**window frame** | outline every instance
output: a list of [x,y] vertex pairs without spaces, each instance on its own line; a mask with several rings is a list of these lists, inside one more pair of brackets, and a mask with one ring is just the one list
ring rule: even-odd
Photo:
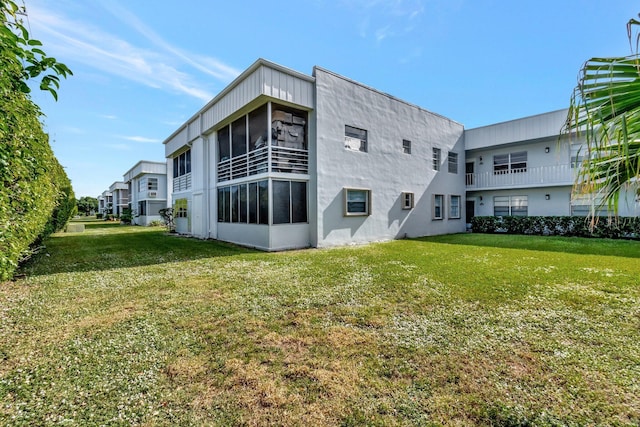
[[[528,195],[511,195],[507,196],[493,196],[493,216],[498,217],[511,216],[528,216]],[[506,214],[496,214],[496,207],[500,208],[501,211],[504,211],[506,207]],[[515,205],[517,204],[513,203],[518,201],[524,201],[526,204]],[[496,205],[498,201],[501,205]],[[516,214],[514,215],[514,207]],[[521,213],[524,212],[524,215]]]
[[497,154],[493,155],[493,175],[503,175],[511,173],[520,173],[527,172],[528,162],[528,151],[520,151],[516,152]]
[[[453,219],[460,219],[461,217],[461,196],[459,195],[450,195],[449,198],[449,214],[448,218]],[[457,200],[457,206],[454,210],[454,205],[452,201]]]
[[[443,220],[444,218],[444,195],[440,194],[434,194],[433,196],[433,200],[432,219],[435,220]],[[439,215],[437,212],[438,208],[440,210]],[[439,204],[438,202],[439,199]]]
[[[344,147],[346,150],[358,152],[368,152],[368,131],[354,126],[346,125],[345,123],[344,136]],[[355,140],[359,140],[360,143],[358,149],[354,148],[351,143],[355,144]]]
[[[346,217],[371,216],[371,211],[372,197],[370,189],[360,188],[354,188],[350,187],[343,189],[344,199],[344,210],[343,214]],[[350,200],[349,195],[355,192],[365,192],[365,201],[364,199],[365,207],[364,212],[353,212],[349,210],[349,203],[353,203],[355,202]]]
[[441,149],[437,147],[433,147],[432,150],[432,166],[433,170],[438,171],[440,171],[441,167],[440,168],[441,158]]
[[406,139],[403,139],[402,142],[402,150],[404,154],[406,154],[411,155],[412,153],[411,141]]
[[401,202],[402,210],[410,210],[414,208],[414,193],[412,192],[402,192],[401,195]]
[[458,162],[459,156],[457,152],[449,151],[447,155],[448,169],[448,173],[457,174],[458,174]]

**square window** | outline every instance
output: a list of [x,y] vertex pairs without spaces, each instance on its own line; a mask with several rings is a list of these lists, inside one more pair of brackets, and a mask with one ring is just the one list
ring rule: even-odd
[[461,196],[457,195],[451,195],[450,198],[449,214],[449,218],[455,219],[459,219],[461,217],[460,210]]
[[411,154],[411,141],[405,139],[402,141],[403,153],[407,154]]
[[362,129],[356,128],[351,126],[345,125],[345,132],[344,143],[345,149],[355,151],[368,152],[367,141],[367,131]]
[[439,148],[435,148],[434,146],[433,151],[433,170],[438,171],[440,170],[441,154],[441,149]]
[[366,216],[370,215],[371,211],[370,207],[371,203],[371,192],[367,189],[344,189],[345,205],[345,210],[344,212],[345,216]]
[[402,209],[405,210],[409,210],[414,208],[414,193],[408,192],[403,192],[402,195]]
[[435,196],[434,194],[433,207],[433,219],[443,219],[443,202],[444,196],[442,195],[436,194]]

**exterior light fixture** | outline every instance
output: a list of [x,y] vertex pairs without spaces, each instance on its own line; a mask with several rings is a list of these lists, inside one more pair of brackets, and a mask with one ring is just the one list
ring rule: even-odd
[[545,198],[546,200],[550,200],[550,194],[545,194]]
[[550,148],[549,147],[545,147],[545,153],[549,153],[550,152]]

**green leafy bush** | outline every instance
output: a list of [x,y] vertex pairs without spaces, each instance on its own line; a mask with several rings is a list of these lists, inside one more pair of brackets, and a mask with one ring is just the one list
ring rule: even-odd
[[471,219],[472,231],[480,233],[501,233],[531,235],[547,235],[608,238],[619,239],[640,239],[640,217],[620,217],[616,218],[602,217],[590,218],[571,216],[530,216],[526,217],[514,216],[497,217],[491,216],[479,216]]
[[[28,33],[17,18],[23,11],[12,1],[0,0],[0,96],[0,186],[0,281],[11,278],[20,261],[29,255],[31,245],[36,244],[51,233],[61,229],[75,213],[75,200],[69,179],[54,155],[40,121],[41,111],[31,100],[26,80],[37,76],[50,69],[64,76],[70,72],[65,66],[48,57],[37,47],[41,44],[36,40],[29,39]],[[58,77],[45,75],[40,85],[41,89],[48,90],[54,94],[58,84]]]

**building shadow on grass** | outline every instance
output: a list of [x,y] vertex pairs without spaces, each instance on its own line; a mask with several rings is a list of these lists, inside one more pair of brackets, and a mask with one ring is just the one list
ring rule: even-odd
[[497,234],[465,233],[425,237],[413,239],[417,241],[469,246],[527,250],[549,252],[557,252],[587,255],[608,256],[631,258],[640,258],[640,241],[597,238],[568,237],[552,236],[533,236]]
[[[106,233],[78,233],[53,236],[45,241],[45,248],[21,267],[19,273],[28,276],[36,276],[60,273],[102,271],[114,269],[154,265],[209,258],[226,257],[263,252],[215,240],[203,240],[166,233],[163,229],[138,231],[133,227],[122,227]],[[90,224],[87,230],[113,227]]]

